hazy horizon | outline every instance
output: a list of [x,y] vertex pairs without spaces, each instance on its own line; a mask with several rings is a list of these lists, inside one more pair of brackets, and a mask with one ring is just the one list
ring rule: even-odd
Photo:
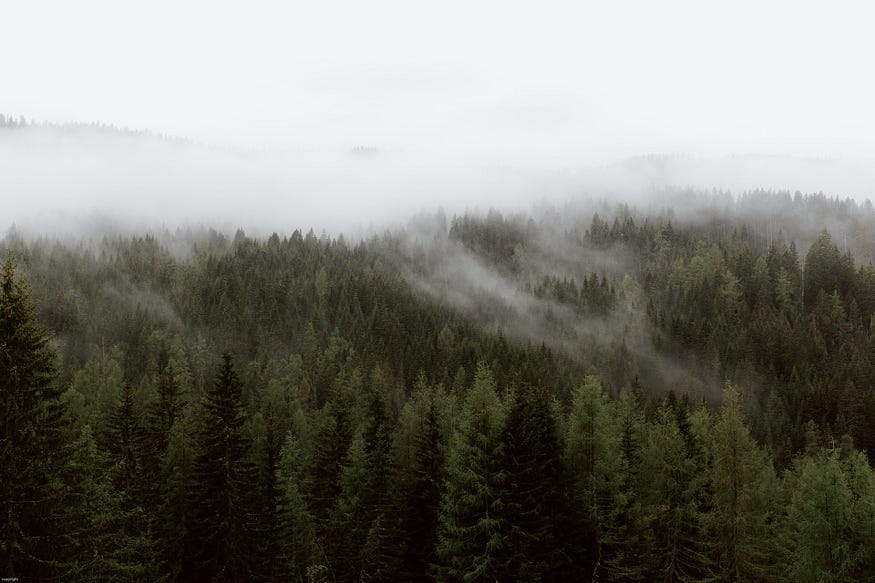
[[107,123],[187,137],[210,144],[267,148],[346,148],[362,145],[386,150],[449,151],[469,161],[549,168],[601,164],[637,155],[677,153],[710,157],[750,154],[859,159],[875,157],[875,81],[866,73],[875,43],[868,29],[874,9],[863,3],[841,3],[827,12],[817,5],[785,1],[708,6],[686,0],[655,4],[638,1],[592,4],[552,2],[535,11],[523,3],[443,3],[431,6],[381,0],[364,5],[345,2],[290,5],[263,0],[238,7],[234,3],[160,0],[143,7],[122,6],[106,0],[86,0],[75,5],[55,0],[41,0],[3,7],[8,26],[0,40],[0,51],[9,56],[0,79],[1,111],[40,120]]
[[7,163],[0,175],[0,192],[16,204],[0,207],[0,229],[16,228],[34,234],[82,234],[109,223],[127,228],[144,229],[205,226],[228,230],[241,228],[254,235],[313,229],[318,233],[358,235],[406,222],[415,214],[443,209],[451,215],[473,210],[527,211],[543,201],[558,206],[575,199],[609,200],[642,205],[658,204],[663,189],[691,188],[704,191],[717,190],[738,194],[758,189],[811,193],[865,201],[875,192],[875,165],[860,161],[779,156],[731,156],[711,158],[676,155],[631,157],[607,164],[546,169],[521,165],[479,163],[458,155],[406,151],[360,150],[258,150],[215,146],[89,127],[37,126],[0,132],[0,159]]
[[[582,196],[632,198],[666,185],[738,192],[758,188],[823,193],[863,200],[875,194],[875,79],[866,74],[875,43],[867,28],[874,11],[865,4],[844,4],[828,11],[797,2],[742,2],[720,7],[691,2],[551,3],[533,11],[523,3],[451,3],[429,6],[397,2],[292,4],[258,1],[241,8],[232,3],[159,1],[138,8],[100,0],[75,3],[44,0],[3,7],[8,26],[0,40],[0,51],[11,57],[0,74],[0,113],[57,124],[96,122],[190,139],[192,144],[167,143],[145,137],[118,143],[83,132],[54,139],[49,131],[35,139],[2,138],[0,150],[0,228],[29,223],[45,230],[96,214],[149,224],[216,223],[271,231],[304,228],[349,231],[400,220],[419,210],[526,207],[544,198]],[[357,146],[376,155],[350,155]]]

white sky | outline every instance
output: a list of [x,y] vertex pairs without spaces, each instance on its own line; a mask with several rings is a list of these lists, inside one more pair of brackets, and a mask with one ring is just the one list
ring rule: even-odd
[[364,145],[390,150],[451,153],[479,161],[546,167],[577,166],[640,154],[681,153],[708,156],[749,153],[825,157],[875,158],[875,10],[870,3],[808,2],[611,1],[587,2],[364,1],[238,2],[167,0],[136,2],[113,0],[11,0],[0,3],[0,112],[53,121],[99,121],[181,135],[214,143],[274,147],[330,149]]

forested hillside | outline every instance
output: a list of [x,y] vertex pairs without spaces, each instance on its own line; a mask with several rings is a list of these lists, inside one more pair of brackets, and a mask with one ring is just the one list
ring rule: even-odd
[[419,216],[403,227],[357,242],[296,231],[263,239],[202,229],[61,241],[9,232],[2,245],[6,259],[0,290],[0,393],[3,397],[0,478],[0,575],[32,580],[313,581],[780,581],[875,580],[875,474],[868,460],[875,448],[875,217],[872,206],[815,195],[758,192],[742,195],[666,191],[660,205],[572,204],[507,217],[498,212]]

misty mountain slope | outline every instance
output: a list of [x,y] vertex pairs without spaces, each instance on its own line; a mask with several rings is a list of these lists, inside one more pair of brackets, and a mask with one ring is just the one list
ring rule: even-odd
[[[531,215],[469,214],[453,217],[421,215],[401,230],[354,245],[309,234],[256,242],[240,235],[232,241],[214,232],[164,234],[162,238],[111,239],[73,250],[44,240],[30,247],[21,239],[10,238],[38,283],[37,292],[46,322],[68,349],[61,351],[69,365],[79,365],[116,343],[143,350],[150,335],[165,336],[159,343],[188,343],[199,337],[213,347],[228,344],[249,357],[302,349],[302,331],[312,325],[322,344],[335,333],[353,330],[353,346],[368,361],[377,354],[409,384],[436,357],[407,347],[424,343],[433,348],[444,326],[461,340],[482,329],[491,342],[546,348],[576,365],[561,375],[565,394],[570,371],[594,366],[613,390],[638,384],[657,394],[670,390],[716,399],[726,378],[748,385],[759,408],[773,392],[786,402],[792,419],[817,414],[831,426],[839,423],[839,395],[825,408],[819,402],[824,371],[865,387],[868,361],[835,369],[842,353],[823,356],[821,351],[849,350],[858,327],[868,336],[874,309],[871,267],[856,267],[857,258],[872,253],[875,216],[870,206],[823,197],[757,192],[735,198],[720,193],[667,192],[666,199],[685,203],[651,215],[628,206],[593,203],[536,208]],[[824,284],[811,268],[803,282],[803,267],[811,262],[797,250],[822,234],[818,225],[835,225],[859,255],[843,254],[823,239],[825,270],[839,272]],[[819,292],[840,294],[844,324],[815,318]],[[461,360],[443,360],[441,376],[432,380],[450,385]],[[142,373],[145,360],[131,353],[127,378],[133,381]],[[418,340],[402,344],[395,335],[413,325],[422,327]],[[822,336],[821,327],[838,346],[811,343]],[[469,375],[478,350],[463,357]],[[167,347],[151,358],[166,363]],[[57,273],[55,264],[77,266]],[[809,389],[790,386],[803,380]]]
[[[727,379],[749,388],[751,412],[780,407],[782,417],[813,419],[838,434],[850,433],[861,447],[870,448],[869,420],[874,420],[872,362],[875,271],[867,258],[872,255],[875,218],[871,205],[813,195],[756,192],[736,198],[718,193],[670,192],[667,199],[686,203],[650,216],[625,205],[558,211],[547,206],[531,215],[469,214],[454,218],[449,226],[442,215],[413,222],[402,237],[407,276],[415,287],[445,305],[454,306],[488,329],[499,330],[519,341],[545,345],[584,366],[595,366],[611,387],[642,385],[658,392],[673,390],[716,399]],[[787,438],[799,448],[804,438],[801,428]],[[830,227],[842,234],[838,241],[829,233]],[[764,425],[757,431],[773,431]]]
[[[187,364],[192,358],[190,347],[199,346],[214,353],[224,347],[259,362],[306,353],[310,357],[327,349],[338,367],[348,358],[369,369],[379,363],[404,387],[411,387],[421,370],[440,376],[431,380],[451,386],[458,369],[473,370],[478,360],[518,359],[526,347],[511,346],[501,335],[480,333],[461,313],[436,306],[410,288],[391,266],[381,260],[382,253],[370,243],[348,245],[342,240],[295,232],[288,238],[272,237],[261,242],[239,233],[233,239],[212,231],[182,254],[172,254],[174,236],[165,235],[166,247],[155,236],[110,238],[72,248],[42,239],[29,244],[16,235],[7,236],[7,246],[13,250],[34,289],[43,322],[56,334],[63,363],[74,371],[89,361],[102,358],[114,345],[126,356],[125,379],[134,383],[151,369],[164,367],[173,352]],[[321,370],[319,386],[312,389],[321,401],[330,392],[334,377],[322,360],[306,365]]]
[[0,138],[0,581],[395,583],[583,582],[752,583],[875,581],[875,205],[875,76],[870,75],[875,4],[643,2],[494,3],[304,2],[125,2],[3,2]]
[[[829,474],[837,497],[875,501],[875,479],[864,452],[872,452],[875,415],[875,272],[821,230],[807,249],[798,247],[820,222],[845,227],[863,251],[871,217],[853,204],[819,196],[791,198],[791,216],[806,216],[806,222],[745,220],[788,200],[783,194],[758,193],[715,208],[715,195],[684,193],[684,200],[701,204],[649,214],[631,207],[577,202],[561,210],[545,205],[527,214],[419,215],[402,228],[352,243],[311,232],[256,238],[204,229],[137,235],[113,233],[74,243],[8,233],[1,247],[12,252],[57,354],[60,401],[72,472],[50,469],[73,497],[56,531],[86,533],[48,546],[33,543],[30,556],[51,552],[53,574],[103,573],[109,578],[161,575],[178,581],[207,576],[216,568],[296,579],[323,572],[341,581],[381,573],[411,580],[459,572],[489,548],[487,566],[499,579],[523,569],[563,581],[635,573],[648,580],[677,566],[665,558],[681,551],[688,580],[708,580],[725,571],[721,552],[736,539],[716,527],[743,513],[746,568],[763,580],[776,580],[809,564],[795,554],[808,552],[806,496]],[[843,570],[865,580],[871,571],[865,503],[844,515],[841,542],[857,550]],[[739,510],[723,494],[733,482],[756,504]],[[17,305],[19,290],[6,282],[1,305]],[[484,529],[476,519],[486,504],[497,526]],[[645,539],[651,551],[628,554]]]

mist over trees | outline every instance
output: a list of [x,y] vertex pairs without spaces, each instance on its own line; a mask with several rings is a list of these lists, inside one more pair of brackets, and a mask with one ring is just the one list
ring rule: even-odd
[[697,581],[870,580],[875,578],[875,474],[869,461],[875,447],[875,266],[875,212],[870,204],[813,195],[757,191],[740,196],[682,191],[667,191],[660,208],[612,203],[539,207],[529,214],[425,214],[381,235],[357,240],[298,232],[261,238],[213,231],[109,235],[71,244],[9,232],[1,247],[6,258],[0,288],[0,390],[2,400],[0,575],[28,579],[232,581],[491,580]]

